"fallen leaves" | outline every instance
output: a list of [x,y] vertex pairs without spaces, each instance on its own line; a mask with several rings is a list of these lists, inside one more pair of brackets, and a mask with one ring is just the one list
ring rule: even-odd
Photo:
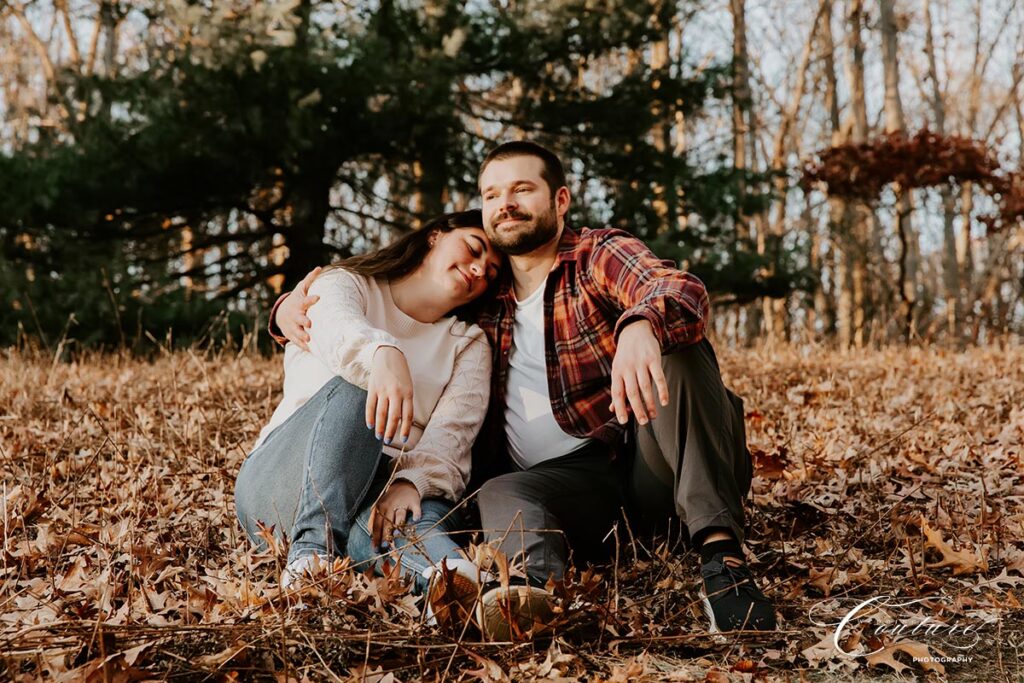
[[[564,584],[549,584],[559,601],[553,641],[494,648],[423,627],[420,600],[397,573],[370,577],[343,563],[330,577],[297,591],[281,592],[276,581],[287,546],[265,528],[266,552],[253,550],[234,519],[233,484],[239,465],[280,396],[280,360],[189,351],[164,355],[150,362],[115,356],[84,357],[72,365],[10,352],[0,356],[0,535],[4,540],[0,565],[0,678],[57,680],[215,677],[244,680],[255,671],[283,680],[332,678],[356,681],[475,680],[767,680],[794,669],[813,670],[807,676],[889,672],[941,674],[942,664],[930,659],[943,645],[922,635],[888,644],[876,655],[852,657],[835,650],[833,625],[854,602],[879,594],[950,597],[941,608],[922,603],[919,613],[886,613],[845,634],[844,648],[868,652],[871,627],[911,625],[926,615],[962,624],[984,622],[986,637],[969,655],[996,651],[1008,635],[1024,586],[1024,351],[1010,347],[953,354],[937,349],[836,354],[818,349],[721,352],[727,385],[744,398],[754,467],[747,548],[758,582],[779,605],[783,631],[758,641],[717,642],[708,634],[697,596],[697,557],[676,547],[683,534],[677,525],[656,540],[618,529],[616,564],[575,571]],[[516,571],[482,544],[469,549],[477,561],[494,563],[506,582]],[[825,628],[807,616],[816,604],[819,609]],[[950,677],[964,664],[945,664]]]
[[761,477],[772,480],[784,478],[786,474],[786,470],[790,464],[787,449],[783,447],[771,453],[758,449],[751,449],[751,455],[756,473]]
[[242,660],[250,645],[243,641],[237,641],[220,651],[207,655],[202,656],[196,659],[196,664],[202,668],[216,670],[221,668],[224,664],[234,661]]
[[931,568],[938,568],[951,567],[955,576],[967,574],[974,574],[988,571],[989,565],[985,557],[965,550],[956,550],[942,539],[942,535],[929,526],[923,514],[920,521],[921,530],[925,537],[927,546],[936,550],[942,555],[942,561],[928,564]]
[[[945,674],[945,668],[943,664],[935,659],[937,655],[933,654],[928,645],[915,641],[901,640],[885,646],[875,653],[869,654],[865,658],[870,666],[887,666],[900,673],[911,667],[895,659],[895,655],[901,652],[911,656],[913,662],[917,664],[926,671],[934,671],[941,674]],[[937,653],[944,656],[942,652]]]
[[837,660],[842,655],[836,647],[834,641],[836,631],[832,630],[824,633],[819,640],[809,645],[801,650],[801,654],[812,667],[817,667],[825,662]]
[[509,683],[510,679],[506,672],[497,663],[490,659],[467,650],[468,655],[479,667],[475,669],[469,669],[464,672],[472,680],[480,681],[483,683]]
[[858,571],[841,570],[836,567],[821,570],[810,567],[808,585],[818,589],[825,597],[829,597],[835,588],[863,586],[871,582],[872,574],[867,563],[863,563]]

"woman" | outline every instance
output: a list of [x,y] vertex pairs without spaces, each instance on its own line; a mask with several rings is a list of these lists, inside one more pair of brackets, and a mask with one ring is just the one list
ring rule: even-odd
[[[445,559],[448,567],[468,574],[474,569],[458,555],[457,546],[445,533],[458,527],[449,513],[464,491],[469,475],[471,445],[482,423],[489,395],[490,349],[482,330],[452,315],[467,312],[495,280],[502,261],[483,232],[480,211],[446,214],[374,253],[353,257],[323,271],[313,282],[308,292],[320,298],[307,312],[311,323],[307,348],[288,343],[285,353],[284,396],[238,474],[235,491],[237,516],[251,541],[263,547],[259,523],[291,538],[287,566],[280,579],[283,588],[338,555],[350,554],[356,562],[370,561],[392,538],[403,569],[415,577],[417,589],[424,589],[432,569]],[[393,538],[411,518],[412,532]]]

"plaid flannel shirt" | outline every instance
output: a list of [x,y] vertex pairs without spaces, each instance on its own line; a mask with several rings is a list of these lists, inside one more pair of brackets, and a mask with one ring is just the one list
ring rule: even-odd
[[[698,278],[675,267],[673,262],[657,258],[642,241],[621,229],[583,229],[578,233],[566,227],[562,232],[555,264],[544,285],[545,349],[549,391],[554,419],[565,432],[576,437],[592,437],[613,445],[621,442],[627,426],[619,424],[611,408],[611,369],[618,336],[624,326],[641,317],[651,323],[664,355],[702,340],[710,305],[705,287]],[[496,460],[508,461],[504,429],[505,399],[515,308],[514,293],[510,276],[499,288],[495,299],[477,320],[492,342],[493,358],[492,387],[489,408],[474,460],[474,479],[498,472]]]

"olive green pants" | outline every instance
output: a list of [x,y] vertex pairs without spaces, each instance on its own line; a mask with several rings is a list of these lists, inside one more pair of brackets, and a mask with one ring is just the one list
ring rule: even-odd
[[576,561],[598,557],[623,507],[632,522],[647,526],[675,517],[686,526],[691,540],[717,528],[729,530],[741,543],[744,539],[744,515],[742,501],[751,486],[752,466],[745,435],[743,401],[724,386],[714,350],[707,339],[663,357],[663,368],[670,391],[669,406],[658,406],[657,417],[642,427],[635,424],[629,436],[633,451],[629,462],[612,462],[607,445],[596,443],[577,452],[488,480],[479,490],[478,503],[485,540],[498,542],[507,556],[523,558],[528,576],[538,582],[561,577],[572,553]]

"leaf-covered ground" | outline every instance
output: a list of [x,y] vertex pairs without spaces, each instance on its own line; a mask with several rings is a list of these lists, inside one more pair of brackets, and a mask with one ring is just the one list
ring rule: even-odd
[[[350,571],[294,594],[281,594],[276,583],[282,552],[253,553],[236,523],[233,507],[233,476],[275,404],[281,379],[280,358],[194,352],[166,353],[152,363],[108,354],[66,365],[47,356],[7,351],[0,354],[0,456],[3,552],[0,570],[0,679],[125,680],[141,679],[418,680],[821,680],[889,677],[992,681],[1024,676],[1024,461],[1024,348],[979,348],[960,354],[934,349],[837,354],[818,348],[720,352],[727,383],[746,400],[748,436],[757,467],[750,506],[750,561],[780,609],[782,630],[771,635],[707,635],[697,600],[696,557],[670,538],[640,538],[620,529],[617,559],[559,586],[562,610],[553,641],[486,645],[471,631],[452,636],[421,625],[420,603],[398,578],[373,578]],[[852,657],[834,649],[836,623],[863,601],[871,601],[840,629],[840,644]]]

